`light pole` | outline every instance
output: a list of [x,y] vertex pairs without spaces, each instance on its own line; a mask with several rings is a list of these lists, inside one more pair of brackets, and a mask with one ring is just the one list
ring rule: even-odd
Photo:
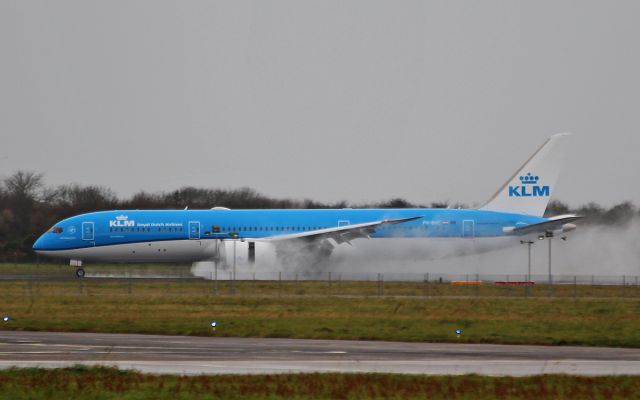
[[552,293],[552,287],[553,283],[552,278],[552,239],[554,235],[553,231],[547,231],[544,236],[538,236],[540,240],[548,239],[548,297],[551,297]]
[[526,278],[527,282],[531,281],[531,248],[532,246],[535,242],[529,240],[525,241],[521,240],[520,243],[523,244],[527,244],[528,250],[528,266]]
[[525,285],[525,290],[526,296],[529,296],[530,292],[530,288],[529,286],[531,282],[531,248],[534,243],[533,241],[529,240],[523,241],[525,240],[521,240],[520,243],[523,244],[527,244],[528,250],[528,266]]
[[232,289],[232,293],[235,294],[235,290],[236,270],[236,249],[238,234],[237,232],[232,232],[228,234],[233,238],[233,260],[232,279],[232,283],[231,281]]
[[553,285],[552,278],[552,236],[548,238],[548,267],[549,293],[549,297],[551,296],[552,292],[552,283]]

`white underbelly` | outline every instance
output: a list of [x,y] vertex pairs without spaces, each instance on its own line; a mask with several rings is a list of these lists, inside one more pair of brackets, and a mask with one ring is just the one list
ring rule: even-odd
[[49,251],[42,251],[41,254],[53,257],[75,259],[86,261],[121,262],[193,262],[211,259],[215,254],[215,240],[211,239],[204,240],[181,240],[134,243],[89,247],[80,249]]

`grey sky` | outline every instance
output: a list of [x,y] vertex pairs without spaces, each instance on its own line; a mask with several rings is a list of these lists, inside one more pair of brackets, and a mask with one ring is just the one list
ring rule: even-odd
[[186,185],[209,187],[251,186],[269,195],[322,200],[374,201],[400,196],[416,202],[447,200],[476,204],[485,200],[550,134],[567,131],[578,134],[555,196],[575,206],[593,200],[607,205],[624,200],[640,200],[638,151],[640,147],[640,1],[616,1],[299,1],[166,2],[162,1],[0,1],[0,176],[21,168],[44,172],[48,184],[73,183],[106,185],[124,197],[140,190],[170,190]]

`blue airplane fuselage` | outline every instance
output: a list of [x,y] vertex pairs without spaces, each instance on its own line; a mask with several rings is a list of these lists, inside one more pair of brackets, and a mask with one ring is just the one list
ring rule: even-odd
[[[476,238],[506,236],[511,235],[509,228],[543,222],[545,218],[525,215],[490,211],[459,209],[311,209],[281,210],[237,210],[216,209],[212,210],[129,210],[93,212],[72,217],[59,222],[35,242],[33,249],[43,254],[69,256],[69,250],[138,244],[148,244],[163,242],[221,240],[256,240],[376,221],[419,217],[413,221],[377,226],[369,236],[373,238],[413,238],[417,237],[432,238]],[[194,254],[193,261],[201,259],[202,255]],[[132,252],[131,261],[135,261],[136,257]],[[87,251],[85,258],[91,258]]]
[[[232,210],[221,208],[206,210],[133,210],[93,212],[72,217],[59,222],[35,242],[33,249],[41,254],[70,259],[72,265],[81,266],[83,261],[95,260],[129,262],[222,260],[227,242],[234,241],[234,250],[238,241],[247,242],[251,261],[255,256],[255,247],[257,242],[269,242],[276,246],[276,254],[303,252],[327,258],[335,244],[348,243],[357,238],[440,238],[463,239],[509,237],[524,239],[524,235],[536,235],[543,238],[553,236],[555,232],[568,232],[576,229],[573,224],[580,216],[566,215],[543,218],[557,178],[570,134],[557,134],[552,136],[516,171],[480,209],[328,209]],[[77,275],[82,277],[85,271],[79,270]]]

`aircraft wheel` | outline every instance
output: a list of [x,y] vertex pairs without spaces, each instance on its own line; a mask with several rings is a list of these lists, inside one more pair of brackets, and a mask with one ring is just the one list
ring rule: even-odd
[[81,268],[77,269],[76,270],[76,276],[79,278],[83,278],[85,275],[85,270]]

